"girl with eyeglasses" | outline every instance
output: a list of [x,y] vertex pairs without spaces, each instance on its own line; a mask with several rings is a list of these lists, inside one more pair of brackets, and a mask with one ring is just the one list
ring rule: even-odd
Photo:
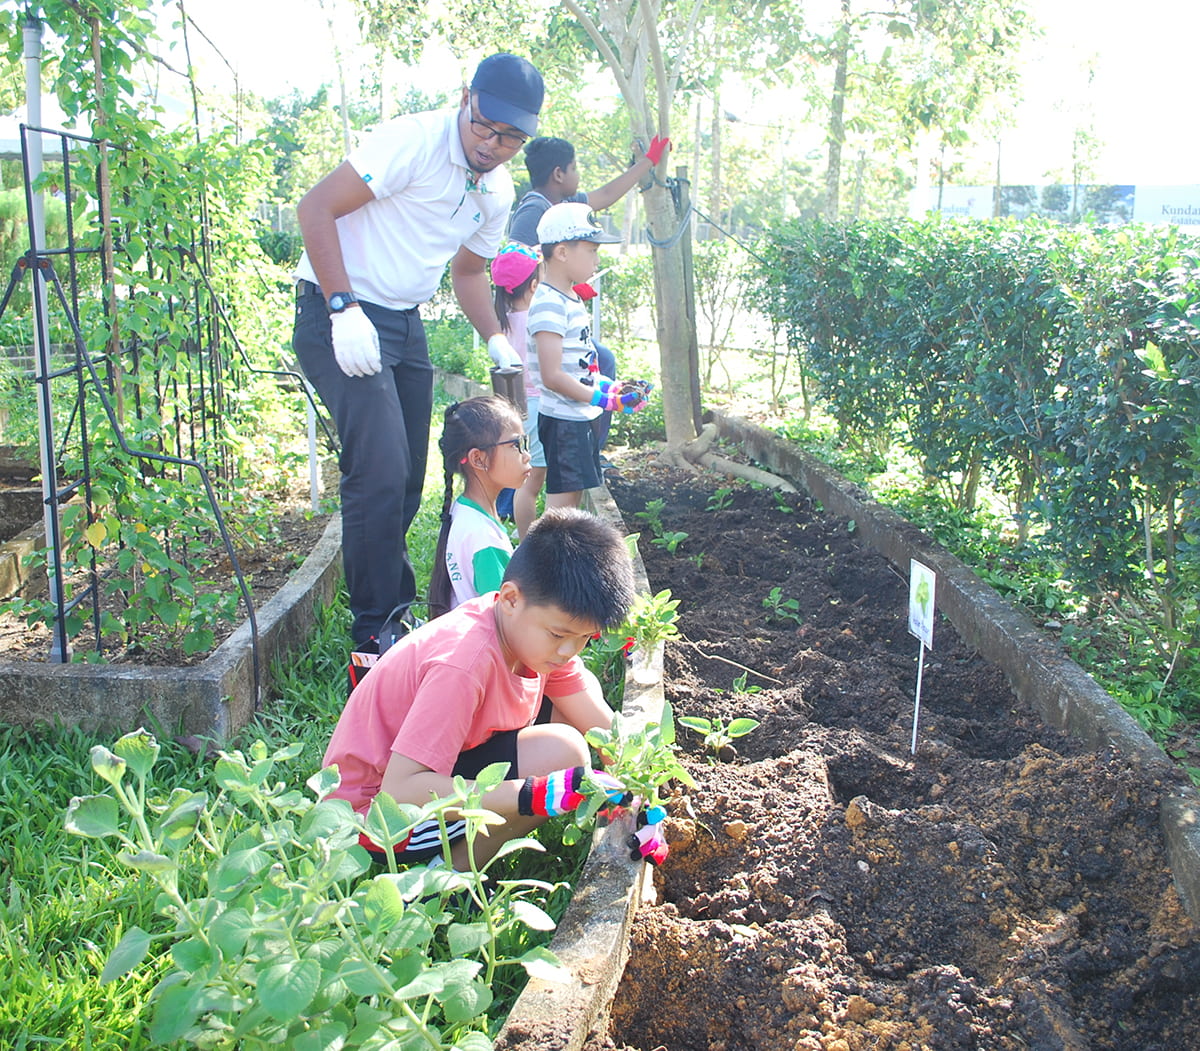
[[[445,486],[441,529],[431,575],[429,595],[430,616],[437,617],[468,599],[498,589],[513,551],[512,541],[495,508],[497,496],[505,488],[520,489],[531,472],[528,438],[520,415],[507,399],[493,395],[452,404],[446,409],[439,447],[443,455]],[[462,495],[454,499],[454,478],[459,473],[465,481]]]

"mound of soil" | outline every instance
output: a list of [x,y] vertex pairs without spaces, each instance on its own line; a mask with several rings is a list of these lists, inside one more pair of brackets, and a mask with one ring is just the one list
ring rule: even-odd
[[[918,642],[907,633],[907,578],[855,539],[851,523],[822,516],[806,497],[758,491],[711,475],[685,476],[630,454],[607,482],[640,546],[652,586],[679,599],[681,637],[666,647],[666,690],[676,716],[752,717],[762,724],[719,758],[706,753],[700,735],[679,729],[684,761],[699,786],[678,794],[668,821],[672,855],[654,874],[658,901],[640,910],[633,929],[631,955],[604,1033],[593,1035],[588,1049],[795,1051],[881,1049],[1173,1049],[1200,1047],[1200,932],[1183,911],[1166,864],[1157,806],[1168,785],[1118,753],[1087,751],[1016,701],[999,670],[971,652],[940,617],[924,667],[919,749],[910,753]],[[672,556],[636,514],[660,499],[662,529],[688,534]],[[717,489],[731,486],[727,509],[709,510]]]

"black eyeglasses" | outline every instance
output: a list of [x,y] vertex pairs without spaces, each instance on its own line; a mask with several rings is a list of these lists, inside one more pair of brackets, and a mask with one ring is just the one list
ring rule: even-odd
[[489,448],[506,445],[511,445],[517,451],[523,454],[529,452],[530,446],[530,438],[528,434],[522,434],[520,437],[508,439],[481,446],[479,448]]
[[474,100],[469,103],[469,121],[472,133],[483,141],[489,141],[493,138],[497,139],[498,143],[502,148],[513,149],[519,148],[528,140],[528,136],[509,132],[502,132],[493,125],[485,121],[476,119],[475,115]]

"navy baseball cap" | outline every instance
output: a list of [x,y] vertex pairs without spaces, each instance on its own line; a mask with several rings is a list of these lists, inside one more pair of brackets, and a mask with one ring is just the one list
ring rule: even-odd
[[544,97],[544,83],[541,74],[529,61],[513,54],[499,53],[484,59],[478,66],[470,86],[471,91],[477,96],[479,112],[489,121],[511,125],[530,136],[536,135],[539,115]]

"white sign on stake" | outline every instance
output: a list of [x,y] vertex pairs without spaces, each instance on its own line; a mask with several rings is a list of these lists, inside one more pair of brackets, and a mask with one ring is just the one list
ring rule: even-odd
[[920,640],[920,646],[914,705],[914,711],[910,752],[916,754],[925,649],[932,649],[936,586],[936,574],[928,567],[914,559],[910,563],[910,581],[908,621],[908,631]]

